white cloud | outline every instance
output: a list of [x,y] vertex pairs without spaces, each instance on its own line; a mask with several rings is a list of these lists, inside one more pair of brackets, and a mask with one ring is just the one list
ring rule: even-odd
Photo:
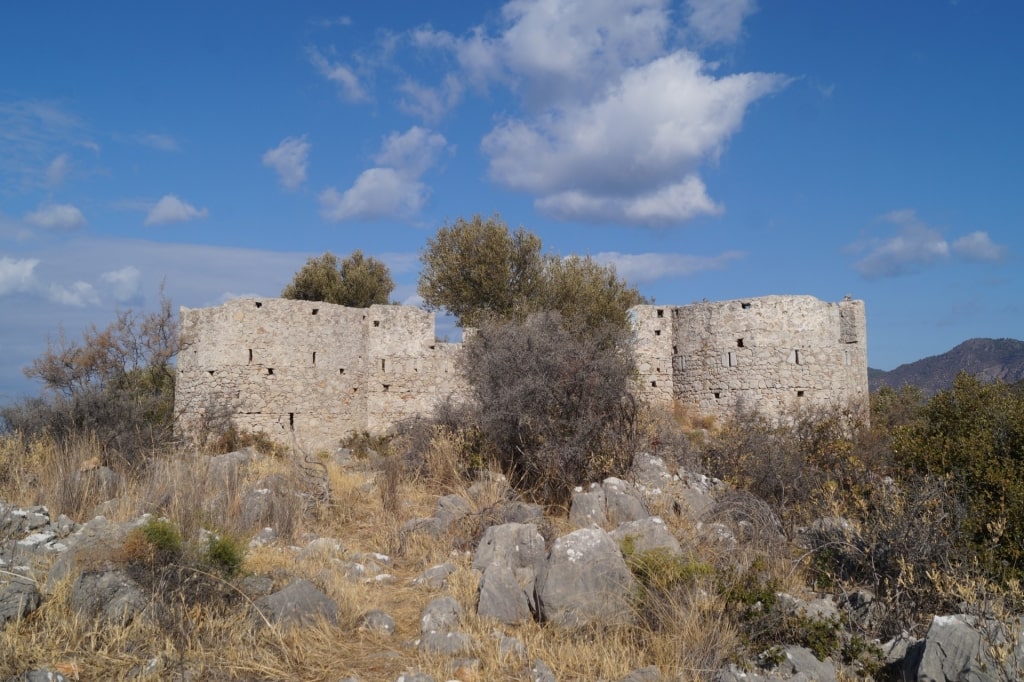
[[635,283],[644,283],[664,278],[691,276],[700,272],[723,269],[733,262],[744,258],[746,254],[740,251],[728,251],[717,256],[709,257],[670,253],[651,253],[629,254],[614,252],[604,252],[596,254],[593,259],[600,263],[615,265],[617,274],[626,280]]
[[429,195],[429,189],[419,178],[435,163],[446,142],[443,135],[415,126],[404,133],[392,133],[383,140],[381,150],[373,159],[378,166],[362,172],[353,185],[342,193],[331,187],[320,193],[321,215],[325,220],[338,221],[358,218],[411,217],[421,210]]
[[50,204],[42,206],[38,209],[25,215],[24,221],[35,227],[51,230],[72,230],[86,225],[86,220],[81,210],[71,204]]
[[955,254],[973,262],[997,262],[1004,259],[1007,251],[1006,247],[993,243],[987,232],[981,231],[976,231],[954,241],[951,248]]
[[695,201],[699,180],[693,174],[703,161],[718,158],[728,138],[740,128],[745,111],[753,101],[784,86],[786,79],[778,75],[750,73],[714,78],[703,72],[703,61],[691,53],[680,51],[630,70],[601,97],[593,101],[569,105],[530,120],[512,119],[498,126],[483,139],[483,150],[490,158],[490,175],[499,184],[537,194],[539,207],[558,207],[558,217],[571,218],[567,204],[557,197],[566,191],[589,197],[620,196],[608,205],[611,210],[603,217],[588,204],[580,219],[622,220],[621,205],[635,204],[646,206],[632,211],[646,223],[682,221],[702,212],[718,212],[709,198]]
[[853,267],[864,276],[868,278],[899,276],[919,271],[922,267],[949,256],[950,248],[947,242],[939,232],[920,221],[913,210],[897,210],[882,216],[881,220],[897,226],[897,234],[891,237],[853,246],[854,251],[867,251],[867,255],[856,262]]
[[47,291],[48,297],[52,302],[75,307],[84,307],[88,305],[98,305],[100,300],[93,286],[87,282],[78,281],[68,287],[55,283],[51,284]]
[[115,300],[120,303],[126,303],[140,301],[142,296],[141,283],[141,272],[135,266],[127,266],[117,270],[101,273],[100,278],[108,287]]
[[19,260],[5,256],[0,259],[0,297],[13,293],[25,293],[31,291],[35,286],[34,270],[40,261],[32,258]]
[[399,107],[407,113],[419,117],[425,121],[432,123],[439,120],[459,103],[463,90],[463,85],[454,75],[448,74],[443,80],[439,87],[429,87],[411,80],[406,80],[398,87],[403,96],[399,102]]
[[328,60],[320,51],[311,47],[308,52],[309,60],[322,76],[335,83],[340,87],[344,97],[351,101],[361,101],[369,99],[368,95],[355,72],[346,65]]
[[734,43],[740,38],[743,20],[756,10],[756,3],[752,0],[687,0],[690,27],[704,43]]
[[305,182],[308,163],[308,157],[311,146],[306,136],[300,137],[287,137],[276,147],[265,152],[262,158],[263,165],[272,168],[277,172],[280,182],[286,189],[293,190],[301,186]]
[[569,191],[541,198],[535,204],[543,212],[560,219],[599,222],[619,222],[628,224],[665,225],[682,222],[703,214],[716,215],[724,211],[708,197],[704,183],[696,175],[689,175],[681,182],[661,188],[648,194],[624,198],[595,195],[580,191]]
[[[444,77],[447,83],[468,83],[483,88],[496,83],[508,88],[520,99],[521,110],[500,121],[481,141],[492,181],[534,195],[537,208],[561,219],[653,225],[678,223],[702,214],[717,214],[723,209],[710,197],[698,173],[702,165],[717,162],[753,102],[786,86],[791,79],[779,74],[753,72],[719,76],[695,52],[671,47],[680,30],[675,28],[670,0],[511,0],[503,6],[501,26],[494,32],[479,26],[462,38],[426,25],[411,33],[410,42],[417,47],[453,53],[461,69]],[[717,42],[738,38],[743,19],[755,9],[752,0],[694,0],[689,7],[690,30]],[[448,107],[443,84],[435,88],[405,86],[404,109],[422,116],[438,116]]]
[[144,221],[144,225],[152,225],[188,221],[207,217],[208,213],[207,209],[197,209],[171,193],[162,197],[149,211]]
[[47,169],[46,174],[47,184],[54,186],[61,185],[70,170],[70,158],[68,154],[64,153],[57,156],[50,164]]
[[357,218],[410,217],[421,209],[429,193],[427,186],[413,178],[403,176],[392,168],[372,168],[362,172],[352,187],[342,193],[333,188],[328,188],[319,195],[322,217],[326,220],[336,222]]

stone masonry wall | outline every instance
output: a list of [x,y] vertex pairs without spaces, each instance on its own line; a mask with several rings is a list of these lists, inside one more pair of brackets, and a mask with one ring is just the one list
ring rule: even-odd
[[[182,350],[178,358],[176,411],[182,432],[192,436],[227,420],[243,431],[264,432],[277,441],[314,449],[335,447],[342,438],[355,432],[382,433],[406,418],[429,414],[439,399],[466,397],[469,387],[456,369],[462,344],[436,343],[433,314],[412,307],[380,305],[361,310],[324,303],[276,299],[236,299],[215,308],[181,309]],[[868,395],[865,309],[862,301],[824,302],[809,296],[769,296],[732,301],[699,303],[686,306],[639,305],[629,311],[634,325],[639,394],[650,403],[668,406],[675,401],[710,416],[724,418],[742,407],[778,417],[795,407],[866,403]]]
[[193,436],[225,419],[244,431],[262,432],[279,442],[290,443],[293,437],[301,447],[315,449],[335,447],[343,436],[364,432],[378,433],[404,418],[428,413],[438,399],[466,393],[453,364],[460,344],[435,343],[433,314],[410,307],[376,305],[364,310],[324,303],[278,299],[236,299],[217,307],[180,310],[182,347],[178,360],[176,411],[181,431]]
[[[798,407],[816,407],[853,404],[865,407],[868,396],[866,326],[863,301],[848,300],[831,304],[809,296],[768,296],[730,301],[699,303],[680,307],[639,306],[632,311],[637,323],[637,353],[642,385],[652,401],[666,403],[672,400],[694,407],[701,414],[723,418],[742,408],[755,410],[772,417],[783,415]],[[661,389],[663,382],[670,383],[671,391]]]

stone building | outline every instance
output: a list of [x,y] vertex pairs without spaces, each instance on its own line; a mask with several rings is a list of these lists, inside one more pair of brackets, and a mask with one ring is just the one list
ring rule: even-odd
[[[236,299],[217,307],[181,310],[182,347],[177,365],[176,412],[181,430],[191,436],[229,420],[240,430],[264,432],[276,440],[313,449],[334,447],[342,437],[355,433],[381,433],[405,418],[428,414],[439,400],[465,397],[468,388],[456,365],[462,344],[436,341],[433,314],[407,306],[376,305],[364,310],[316,302],[275,299]],[[809,296],[769,296],[742,300],[675,306],[646,305],[633,307],[639,394],[653,404],[670,405],[674,401],[720,419],[744,407],[777,417],[798,406],[865,405],[868,396],[866,330],[863,301],[828,303]]]

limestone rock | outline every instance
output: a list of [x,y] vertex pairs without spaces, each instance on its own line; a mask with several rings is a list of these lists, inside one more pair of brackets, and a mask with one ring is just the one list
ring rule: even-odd
[[605,510],[609,523],[614,526],[648,517],[650,515],[641,498],[639,493],[633,485],[619,478],[609,477],[601,484],[605,497]]
[[509,567],[498,563],[492,563],[484,571],[480,583],[477,612],[480,616],[493,618],[504,624],[513,624],[531,620],[531,612],[527,597]]
[[611,533],[611,537],[620,546],[629,538],[634,552],[641,553],[659,549],[663,550],[672,556],[682,556],[682,550],[678,541],[669,530],[664,521],[659,517],[648,517],[643,519],[622,524]]
[[577,530],[556,540],[537,578],[537,601],[541,618],[558,626],[571,627],[593,622],[612,623],[626,623],[631,621],[632,615],[630,600],[635,581],[623,558],[617,545],[604,530],[594,527]]
[[457,629],[461,620],[462,608],[452,596],[442,596],[434,599],[426,606],[421,615],[420,622],[420,628],[421,634],[427,634],[433,632],[451,632]]
[[592,525],[603,526],[607,525],[608,521],[605,509],[606,505],[604,491],[602,487],[595,483],[590,485],[588,489],[577,487],[573,492],[570,505],[569,520],[571,524],[579,528],[586,528]]
[[256,600],[255,605],[266,619],[271,623],[289,626],[306,626],[311,625],[321,618],[337,626],[338,621],[338,604],[324,594],[311,583],[302,579],[295,579],[283,589]]
[[104,570],[102,571],[87,571],[80,574],[73,585],[70,600],[71,608],[87,619],[98,618],[101,622],[118,625],[126,625],[144,613],[150,602],[137,583],[121,570]]
[[0,629],[8,622],[20,620],[36,610],[41,605],[42,597],[34,582],[30,579],[18,576],[9,577],[0,571]]

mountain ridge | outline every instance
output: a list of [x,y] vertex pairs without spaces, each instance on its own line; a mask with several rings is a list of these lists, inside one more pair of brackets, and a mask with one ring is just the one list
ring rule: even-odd
[[1024,341],[1008,338],[971,338],[944,353],[901,365],[890,371],[868,368],[869,388],[873,392],[886,385],[895,389],[908,384],[918,386],[927,396],[951,388],[954,379],[959,372],[964,371],[986,381],[1000,380],[1011,384],[1024,380]]

